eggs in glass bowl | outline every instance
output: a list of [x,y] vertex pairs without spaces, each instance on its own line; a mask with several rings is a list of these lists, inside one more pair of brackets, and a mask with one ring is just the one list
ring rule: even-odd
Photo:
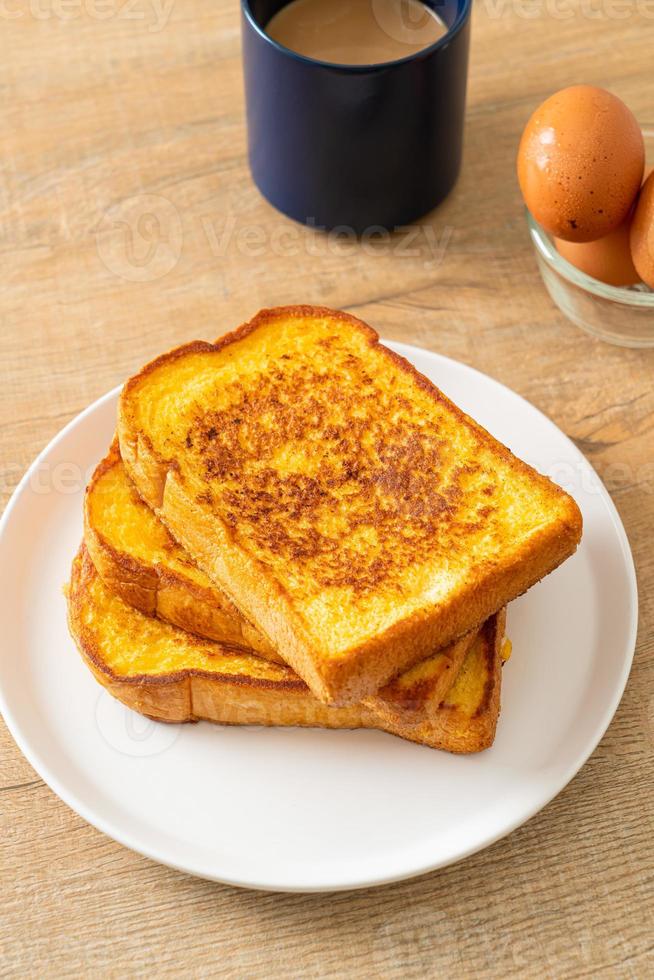
[[643,182],[647,161],[654,165],[654,127],[641,127],[627,106],[613,94],[592,86],[576,85],[556,93],[537,108],[527,123],[519,147],[517,165],[519,183],[527,209],[529,228],[543,280],[556,304],[573,322],[602,339],[627,346],[654,346],[654,175]]

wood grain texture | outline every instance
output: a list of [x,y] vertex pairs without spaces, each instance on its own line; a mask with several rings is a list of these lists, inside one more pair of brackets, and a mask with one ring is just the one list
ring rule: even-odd
[[256,193],[246,168],[237,0],[108,3],[19,0],[2,8],[0,227],[0,489],[3,505],[30,460],[67,420],[162,349],[198,337],[210,339],[251,316],[259,306],[300,301],[346,307],[367,319],[384,335],[440,351],[488,372],[534,402],[574,439],[610,487],[634,549],[640,585],[641,623],[635,665],[623,702],[603,742],[577,778],[547,809],[504,841],[455,867],[409,882],[362,893],[306,897],[257,894],[211,884],[161,868],[111,842],[78,818],[37,778],[3,727],[0,733],[0,866],[1,870],[0,973],[9,976],[185,975],[231,977],[645,977],[654,975],[654,877],[652,795],[654,744],[654,352],[620,350],[595,342],[561,317],[544,292],[529,245],[512,166],[518,135],[529,113],[551,90],[578,81],[608,86],[627,101],[641,120],[654,121],[651,90],[654,8],[644,3],[525,3],[484,0],[475,9],[464,171],[452,197],[413,232],[364,247],[299,228],[276,214]]

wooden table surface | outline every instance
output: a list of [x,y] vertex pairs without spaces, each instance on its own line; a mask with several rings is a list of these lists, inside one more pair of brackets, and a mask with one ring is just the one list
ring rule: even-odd
[[635,663],[624,699],[604,740],[574,782],[540,814],[511,836],[457,866],[405,883],[357,893],[308,897],[253,893],[201,881],[156,865],[104,837],[67,808],[34,773],[3,726],[0,732],[0,863],[1,869],[0,974],[9,976],[170,974],[240,977],[370,977],[653,976],[654,600],[654,351],[621,350],[595,341],[564,320],[544,292],[530,248],[512,166],[520,129],[535,105],[554,89],[580,80],[612,88],[642,119],[654,121],[652,94],[654,7],[643,2],[486,0],[475,5],[464,171],[452,197],[412,233],[369,248],[292,225],[263,201],[251,183],[246,162],[237,0],[41,0],[15,0],[2,6],[0,228],[2,260],[0,283],[0,486],[4,503],[35,453],[76,413],[164,348],[196,337],[211,339],[269,304],[312,302],[346,308],[366,318],[385,336],[422,345],[482,369],[530,399],[572,437],[606,481],[626,525],[639,573],[641,620]]

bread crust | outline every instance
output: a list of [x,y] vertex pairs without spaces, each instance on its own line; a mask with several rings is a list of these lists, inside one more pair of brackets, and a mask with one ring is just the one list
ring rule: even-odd
[[[270,639],[320,700],[335,706],[360,701],[437,650],[480,627],[485,620],[546,575],[573,553],[581,537],[582,519],[576,503],[559,488],[515,457],[451,402],[403,358],[380,345],[376,331],[349,314],[317,307],[299,306],[262,311],[249,322],[213,345],[198,341],[162,355],[127,382],[120,400],[118,432],[123,460],[142,496],[204,571],[224,588],[243,612]],[[560,510],[560,516],[515,546],[501,563],[480,561],[467,584],[442,602],[420,608],[375,635],[349,648],[343,656],[325,657],[282,584],[269,576],[260,560],[237,547],[226,524],[203,503],[186,490],[177,460],[163,458],[154,448],[148,434],[140,429],[132,402],[142,381],[152,372],[197,352],[217,354],[272,322],[297,317],[330,317],[359,332],[368,343],[408,375],[435,402],[443,404],[459,426],[471,428],[482,444],[524,476]]]
[[[83,660],[99,683],[116,699],[136,711],[158,721],[182,723],[206,720],[218,723],[341,728],[375,728],[430,747],[457,753],[479,752],[493,743],[499,711],[501,679],[500,643],[503,630],[502,617],[493,617],[478,636],[478,662],[474,667],[483,685],[483,694],[468,704],[456,695],[456,687],[433,719],[408,727],[381,718],[363,704],[332,708],[316,700],[302,680],[288,668],[271,664],[272,678],[257,676],[256,663],[262,660],[251,654],[252,672],[230,672],[228,668],[212,669],[185,668],[163,671],[154,664],[151,670],[119,675],[111,664],[111,649],[148,650],[154,637],[174,649],[177,643],[209,653],[206,661],[210,664],[212,648],[225,662],[226,647],[196,638],[164,623],[158,624],[113,596],[101,581],[84,545],[74,560],[67,595],[69,629]],[[236,653],[243,662],[242,650]]]
[[263,635],[243,617],[235,606],[218,586],[208,580],[206,588],[191,576],[178,571],[169,564],[146,562],[115,546],[108,538],[96,511],[101,506],[102,480],[122,463],[117,439],[112,444],[107,455],[97,467],[86,489],[84,511],[84,532],[85,542],[95,567],[110,589],[135,608],[150,616],[156,616],[181,628],[216,641],[240,645],[273,662],[284,663],[282,658]]
[[389,723],[404,726],[418,725],[427,720],[438,718],[440,709],[457,677],[465,659],[479,632],[473,630],[438,653],[421,662],[388,683],[375,694],[363,699],[364,704]]
[[[198,636],[243,647],[249,651],[277,663],[285,663],[283,657],[275,651],[270,655],[258,645],[248,643],[247,624],[232,606],[233,612],[225,612],[224,603],[229,601],[216,589],[204,589],[185,569],[193,565],[192,560],[175,544],[175,553],[184,560],[183,572],[156,558],[156,538],[149,561],[124,548],[116,546],[117,528],[139,526],[141,549],[148,540],[148,526],[158,520],[135,492],[123,467],[118,444],[114,442],[94,473],[87,489],[85,501],[85,543],[94,566],[109,589],[130,605],[149,616],[155,616]],[[368,707],[389,722],[406,726],[421,723],[436,713],[456,678],[476,633],[471,633],[426,659],[410,671],[400,676],[365,701]]]

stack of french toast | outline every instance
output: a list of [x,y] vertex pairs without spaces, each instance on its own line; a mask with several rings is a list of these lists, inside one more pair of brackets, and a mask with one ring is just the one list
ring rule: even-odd
[[581,515],[572,497],[513,455],[404,360],[381,344],[375,331],[350,315],[313,306],[269,309],[215,343],[189,343],[155,359],[127,382],[120,397],[115,441],[95,471],[86,492],[84,541],[74,561],[68,593],[69,625],[80,652],[99,683],[128,707],[160,721],[379,729],[427,746],[466,754],[487,748],[494,740],[500,707],[506,605],[573,554],[581,537]]

